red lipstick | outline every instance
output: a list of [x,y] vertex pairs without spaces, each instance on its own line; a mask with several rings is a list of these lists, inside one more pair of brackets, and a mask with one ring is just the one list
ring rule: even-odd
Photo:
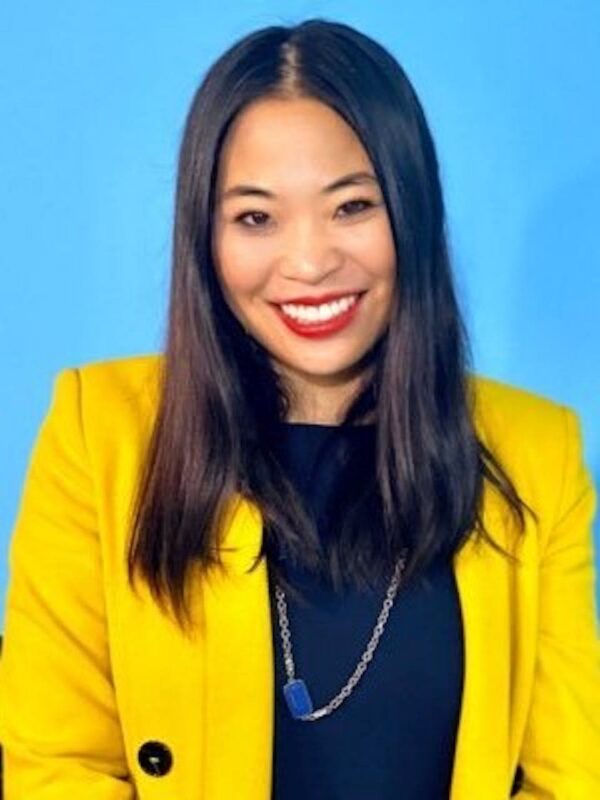
[[[347,327],[355,317],[364,294],[360,294],[352,305],[345,311],[328,320],[308,322],[293,318],[283,312],[279,306],[274,306],[281,320],[290,330],[299,335],[308,338],[320,338],[332,335]],[[329,301],[319,298],[318,303],[314,298],[305,298],[304,300],[296,299],[297,304],[308,305],[318,305]],[[343,297],[348,295],[337,294],[326,296],[331,298],[329,302],[337,298]]]

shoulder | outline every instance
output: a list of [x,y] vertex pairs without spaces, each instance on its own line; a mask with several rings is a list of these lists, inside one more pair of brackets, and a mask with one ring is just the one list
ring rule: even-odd
[[478,374],[471,374],[470,383],[473,417],[479,438],[493,453],[507,472],[524,500],[533,504],[539,510],[553,516],[562,495],[566,477],[574,469],[583,469],[583,443],[579,416],[572,408],[540,393]]
[[100,394],[110,397],[128,397],[132,398],[155,393],[159,387],[159,379],[164,358],[160,353],[143,354],[119,357],[83,363],[73,367],[79,374],[83,390],[90,394]]
[[147,438],[158,406],[162,368],[164,357],[158,353],[148,353],[87,362],[64,367],[55,375],[51,408],[55,419],[62,425],[75,424],[81,427],[81,433],[88,444]]
[[143,354],[110,358],[77,364],[63,368],[55,377],[55,384],[60,389],[62,384],[76,383],[83,403],[101,403],[105,405],[113,403],[134,403],[155,405],[158,399],[162,367],[164,359],[161,353]]
[[565,408],[562,404],[549,397],[522,387],[479,374],[471,374],[469,378],[475,422],[484,438],[509,440],[523,438],[537,438],[551,432],[562,425]]

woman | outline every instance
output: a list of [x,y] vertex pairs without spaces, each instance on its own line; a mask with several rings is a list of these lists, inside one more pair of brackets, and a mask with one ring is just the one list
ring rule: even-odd
[[212,66],[197,93],[187,119],[179,162],[169,326],[164,354],[110,360],[61,371],[34,449],[11,545],[1,689],[0,735],[5,753],[5,798],[106,800],[320,798],[585,799],[600,796],[600,687],[593,598],[592,520],[595,498],[575,412],[539,396],[468,372],[467,341],[452,283],[435,149],[419,102],[403,70],[381,46],[348,26],[313,19],[298,26],[261,29],[239,41]]

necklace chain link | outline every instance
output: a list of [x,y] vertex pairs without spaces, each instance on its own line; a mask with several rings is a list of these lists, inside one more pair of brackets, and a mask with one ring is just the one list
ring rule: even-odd
[[[353,673],[338,694],[326,705],[301,717],[302,721],[313,721],[330,714],[340,706],[350,695],[366,670],[378,645],[399,587],[401,576],[404,570],[406,561],[406,549],[397,562],[379,615],[370,639]],[[275,583],[275,591],[279,625],[283,649],[283,657],[288,681],[293,681],[295,677],[295,669],[285,594],[279,585]]]

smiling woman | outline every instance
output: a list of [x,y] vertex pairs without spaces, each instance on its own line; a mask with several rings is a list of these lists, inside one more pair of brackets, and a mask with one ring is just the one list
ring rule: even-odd
[[347,25],[314,18],[295,26],[266,27],[239,40],[212,65],[192,101],[179,156],[168,331],[163,352],[85,364],[61,371],[34,448],[11,545],[5,636],[0,675],[0,738],[5,751],[5,800],[158,800],[162,798],[234,800],[417,800],[585,799],[600,796],[600,674],[593,598],[594,566],[591,526],[596,500],[575,411],[543,397],[475,374],[469,366],[468,339],[453,284],[436,152],[421,104],[402,67],[381,45]]

